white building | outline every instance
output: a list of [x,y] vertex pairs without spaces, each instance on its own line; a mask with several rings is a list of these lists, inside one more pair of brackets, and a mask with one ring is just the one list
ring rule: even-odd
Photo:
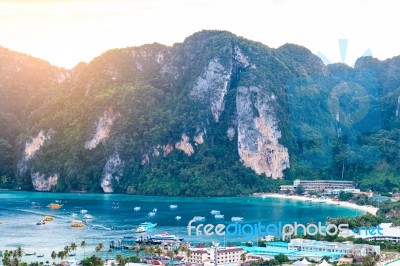
[[305,239],[292,239],[288,245],[288,249],[291,250],[314,252],[340,253],[347,255],[353,255],[364,256],[376,254],[380,255],[380,246],[376,245],[356,244],[351,243],[353,242],[334,242],[320,241]]
[[[241,260],[241,255],[245,252],[242,248],[232,247],[228,247],[224,248],[219,246],[217,249],[217,265],[240,265],[242,261]],[[188,262],[192,264],[197,264],[213,266],[215,259],[215,248],[190,248],[190,256]]]
[[290,190],[288,191],[293,191],[300,186],[302,186],[303,187],[305,191],[331,191],[337,189],[354,189],[356,184],[352,181],[338,180],[303,180],[297,179],[293,181],[293,185],[284,185],[280,186],[280,191],[284,192],[285,191]]

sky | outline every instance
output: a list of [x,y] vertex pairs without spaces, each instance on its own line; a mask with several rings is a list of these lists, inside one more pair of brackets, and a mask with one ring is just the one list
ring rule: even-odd
[[[55,65],[67,68],[71,68],[82,61],[89,62],[95,57],[112,48],[120,48],[156,42],[168,45],[180,42],[193,33],[205,29],[226,30],[249,39],[260,42],[272,48],[276,48],[286,43],[298,44],[306,47],[316,54],[321,53],[331,62],[344,62],[352,66],[357,58],[370,51],[375,58],[384,59],[400,55],[400,39],[398,35],[400,1],[392,0],[232,0],[71,0],[21,0],[15,1],[0,0],[0,46],[41,58]],[[339,48],[339,39],[342,44],[342,49]]]

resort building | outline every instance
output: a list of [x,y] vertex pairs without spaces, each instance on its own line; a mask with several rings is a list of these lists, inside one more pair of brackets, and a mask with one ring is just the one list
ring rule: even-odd
[[355,189],[355,184],[353,181],[335,180],[305,180],[295,179],[293,185],[284,185],[280,186],[280,191],[283,192],[288,190],[291,191],[295,191],[299,186],[303,187],[306,192],[312,191],[321,192],[326,192],[338,189]]
[[[224,248],[190,248],[190,256],[187,261],[191,264],[200,265],[204,265],[215,266],[215,260],[217,260],[217,265],[240,265],[242,261],[241,260],[241,256],[244,252],[243,248],[231,247]],[[215,250],[217,250],[217,256],[215,256]]]
[[313,253],[311,252],[315,252],[338,253],[351,256],[361,256],[363,257],[369,255],[373,255],[375,254],[380,255],[380,246],[376,245],[356,244],[351,243],[353,242],[332,242],[320,241],[305,239],[292,239],[288,245],[288,249],[291,250],[303,251]]

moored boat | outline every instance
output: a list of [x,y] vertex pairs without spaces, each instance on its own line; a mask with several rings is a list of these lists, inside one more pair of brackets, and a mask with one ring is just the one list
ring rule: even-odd
[[216,218],[214,219],[224,219],[224,215],[220,214],[216,214],[214,217]]
[[43,219],[43,221],[52,221],[55,219],[51,216],[45,216]]
[[37,222],[36,225],[44,225],[45,223],[45,221],[43,220],[41,220]]
[[71,226],[72,227],[84,227],[85,226],[83,222],[79,220],[74,220],[76,221],[72,221]]
[[213,215],[217,215],[220,214],[220,211],[216,210],[212,210],[210,213]]
[[196,216],[194,217],[193,217],[192,221],[196,222],[205,221],[205,217],[201,216]]
[[180,216],[176,216],[175,219],[177,220],[181,220],[182,217]]
[[147,231],[147,227],[146,229],[144,226],[140,226],[136,228],[135,232],[138,233],[143,233]]
[[134,211],[137,211],[141,210],[141,207],[136,206],[135,208],[134,206]]
[[175,209],[179,206],[175,205],[170,205],[169,208],[171,209]]
[[85,214],[84,217],[84,219],[94,219],[94,217],[93,216],[89,214]]
[[62,205],[58,203],[52,203],[50,204],[46,207],[53,209],[58,209],[62,207],[64,205]]
[[157,213],[153,212],[149,212],[148,214],[149,216],[153,216]]
[[238,222],[243,221],[243,217],[232,217],[231,220],[232,221]]

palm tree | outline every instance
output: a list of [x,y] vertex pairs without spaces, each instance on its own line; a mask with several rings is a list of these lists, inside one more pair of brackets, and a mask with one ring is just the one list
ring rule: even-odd
[[160,256],[162,254],[162,250],[158,245],[155,249],[155,252],[157,256]]
[[77,249],[77,247],[76,242],[75,244],[74,242],[70,244],[70,250],[72,251],[76,251]]
[[246,261],[246,252],[245,252],[241,254],[240,258],[243,263]]
[[123,257],[121,254],[117,254],[116,259],[119,264],[122,265],[123,263],[124,258]]
[[24,252],[23,251],[21,247],[19,245],[16,250],[17,257],[20,258],[21,258]]
[[140,246],[139,246],[136,244],[135,243],[132,247],[135,251],[135,255],[138,259],[140,255]]
[[52,250],[51,257],[53,260],[54,263],[56,258],[57,258],[57,254],[54,250],[53,252]]
[[86,241],[82,241],[80,245],[83,249],[84,253],[84,259],[85,257],[85,249],[87,245]]
[[174,254],[173,251],[169,250],[167,251],[167,255],[170,259],[170,260],[169,264],[172,265],[173,261]]
[[64,249],[65,257],[68,257],[70,252],[70,247],[69,246],[65,246]]

